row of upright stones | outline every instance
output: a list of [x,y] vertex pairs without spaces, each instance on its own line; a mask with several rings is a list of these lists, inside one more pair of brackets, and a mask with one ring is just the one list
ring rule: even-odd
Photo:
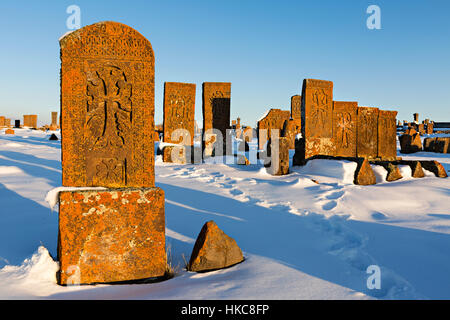
[[230,129],[230,115],[231,83],[227,82],[205,82],[202,86],[203,137],[202,142],[202,147],[199,151],[194,148],[195,124],[194,118],[195,110],[195,99],[196,85],[190,83],[166,82],[164,85],[164,95],[163,110],[164,114],[163,131],[163,142],[170,145],[164,145],[162,152],[164,162],[188,163],[189,162],[195,163],[201,161],[202,157],[209,157],[214,155],[214,152],[218,152],[218,146],[224,146],[220,153],[224,154],[231,151],[226,149],[227,130]]
[[[14,124],[14,128],[18,128],[25,127],[37,129],[38,128],[37,123],[38,115],[23,115],[23,126],[20,120],[15,120]],[[7,134],[14,134],[14,130],[12,130],[11,119],[4,116],[0,116],[0,128],[9,128],[4,132]],[[57,123],[57,116],[58,112],[51,112],[51,117],[52,121],[50,125],[47,125],[40,129],[44,130],[47,129],[52,130],[56,130],[60,127]]]
[[[376,108],[358,106],[358,102],[333,101],[333,83],[329,81],[310,79],[305,79],[303,83],[302,94],[291,97],[291,112],[272,108],[265,117],[258,122],[258,137],[259,149],[263,149],[267,144],[267,163],[278,169],[270,173],[280,175],[289,173],[289,154],[288,149],[292,149],[294,143],[295,151],[293,159],[293,165],[304,165],[309,160],[317,158],[346,159],[356,161],[358,165],[355,174],[354,183],[362,185],[376,184],[376,177],[369,163],[383,166],[388,171],[386,181],[394,181],[402,178],[398,165],[403,164],[411,166],[413,177],[424,177],[422,166],[433,172],[439,177],[447,176],[441,164],[435,161],[405,161],[397,157],[396,138],[396,111],[381,110]],[[279,153],[274,154],[270,152],[274,142]],[[281,132],[280,138],[273,131]]]

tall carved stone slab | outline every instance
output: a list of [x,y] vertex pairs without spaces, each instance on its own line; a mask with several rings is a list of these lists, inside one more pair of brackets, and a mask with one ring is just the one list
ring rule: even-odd
[[24,127],[28,127],[30,123],[29,116],[30,115],[23,115],[23,125]]
[[378,153],[378,118],[379,110],[378,108],[362,107],[358,107],[357,111],[358,115],[357,136],[357,157],[372,159],[377,157]]
[[291,149],[295,149],[295,141],[296,137],[300,132],[301,134],[301,119],[287,119],[289,120],[285,120],[281,134],[282,137],[286,137],[288,142],[288,148]]
[[[227,82],[204,82],[202,85],[202,102],[203,124],[203,134],[206,134],[207,130],[216,129],[222,133],[224,147],[226,142],[226,130],[230,128],[231,83]],[[203,149],[212,147],[206,145],[205,141],[203,141]]]
[[132,28],[116,22],[100,22],[77,30],[60,39],[61,53],[61,117],[62,139],[62,174],[64,186],[147,187],[154,187],[154,145],[153,141],[154,123],[154,55],[150,42]]
[[256,123],[258,127],[257,131],[258,135],[258,146],[259,150],[262,150],[271,135],[271,131],[275,129],[279,131],[279,135],[281,136],[283,128],[285,121],[290,119],[290,111],[283,110],[279,109],[270,109],[266,116]]
[[150,42],[132,28],[116,22],[100,22],[72,32],[61,39],[61,108],[63,185],[71,187],[107,187],[103,190],[85,188],[59,193],[59,219],[58,258],[60,265],[58,284],[85,284],[136,280],[164,275],[166,265],[165,240],[164,191],[154,187],[154,55]]
[[[164,113],[164,142],[171,143],[178,143],[193,146],[194,134],[195,101],[196,85],[188,83],[165,82],[164,87],[164,101],[163,105]],[[172,133],[178,129],[183,129],[189,132],[189,138],[184,138],[180,136],[180,138],[173,140],[172,137]]]
[[397,148],[396,139],[397,135],[396,120],[397,111],[393,111],[379,110],[378,123],[378,157],[384,160],[396,160],[397,156]]
[[58,125],[57,117],[58,113],[59,112],[51,112],[51,125],[55,125],[54,126]]
[[335,151],[334,156],[343,157],[356,157],[357,155],[356,143],[357,131],[357,109],[358,107],[357,102],[352,102],[334,101],[333,106],[333,138],[335,145]]
[[333,82],[329,81],[310,79],[305,79],[303,83],[302,94],[301,119],[302,125],[302,136],[305,141],[304,146],[305,150],[304,155],[305,159],[318,155],[334,155],[333,130]]
[[291,97],[291,118],[294,119],[301,119],[301,103],[302,97],[299,95],[295,95]]
[[6,126],[5,125],[5,117],[4,116],[0,116],[0,127]]

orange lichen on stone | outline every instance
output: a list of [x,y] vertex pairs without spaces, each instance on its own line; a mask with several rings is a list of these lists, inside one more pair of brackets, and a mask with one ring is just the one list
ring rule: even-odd
[[397,111],[379,110],[378,119],[378,158],[385,160],[396,160],[397,156],[396,134],[397,130],[396,121]]
[[23,125],[24,127],[37,128],[37,115],[25,115],[23,116],[24,120]]
[[214,221],[208,221],[202,228],[198,236],[191,255],[188,270],[198,272],[215,270],[231,266],[243,261],[244,260],[242,252],[235,240],[227,235],[218,227]]
[[281,134],[282,137],[286,137],[288,141],[289,149],[295,149],[295,141],[297,134],[301,133],[301,119],[288,119],[290,120],[285,120]]
[[285,137],[280,137],[280,138],[269,141],[267,152],[267,156],[270,158],[270,162],[268,162],[264,165],[268,168],[268,173],[275,175],[284,175],[289,174],[289,140]]
[[358,107],[357,143],[357,157],[363,157],[369,159],[373,159],[377,157],[378,153],[378,118],[379,110],[378,108],[364,107]]
[[302,122],[302,139],[304,139],[304,153],[303,157],[307,159],[317,155],[334,155],[335,146],[333,140],[333,82],[329,81],[312,79],[306,79],[303,81],[301,110]]
[[364,158],[365,159],[360,159],[358,162],[357,168],[355,171],[354,180],[354,184],[359,185],[372,185],[376,184],[376,177],[372,169],[368,160]]
[[227,82],[204,82],[202,85],[202,102],[203,124],[203,135],[202,150],[209,149],[211,148],[211,143],[205,142],[205,135],[208,135],[208,130],[215,129],[221,132],[223,141],[223,145],[225,148],[226,138],[226,130],[230,128],[231,89],[231,83]]
[[349,157],[356,157],[357,155],[357,110],[358,106],[356,102],[333,101],[333,137],[335,145],[335,149],[334,156]]
[[285,121],[290,119],[290,111],[278,109],[270,109],[270,110],[265,117],[258,121],[257,126],[258,142],[258,146],[259,150],[263,150],[263,149],[267,142],[271,138],[272,130],[279,130],[278,135],[281,136],[283,128]]
[[181,146],[165,146],[162,151],[163,158],[163,162],[182,164],[186,164],[188,159],[187,158],[186,148],[189,146],[183,146],[179,145]]
[[425,161],[420,161],[421,164],[424,169],[430,171],[435,174],[436,177],[445,178],[448,176],[445,169],[442,164],[437,161],[433,160],[423,160]]
[[71,32],[60,40],[61,52],[61,106],[62,150],[62,174],[64,186],[147,187],[154,186],[154,67],[154,54],[150,42],[135,30],[123,24],[115,22],[100,22]]
[[291,118],[294,119],[301,119],[301,103],[302,97],[299,95],[295,95],[291,97]]
[[[164,142],[188,145],[192,146],[195,133],[194,131],[195,127],[194,121],[195,111],[195,103],[196,85],[188,83],[168,82],[164,82],[164,101],[163,105],[164,115]],[[187,131],[185,132],[181,132],[173,137],[173,133],[179,129]],[[184,136],[185,133],[190,135],[187,137]]]
[[58,283],[63,285],[70,284],[81,284],[104,283],[142,279],[164,275],[166,265],[165,238],[164,193],[160,188],[128,189],[71,191],[62,191],[59,196],[60,209],[59,220],[58,259],[60,263],[60,271],[58,275]]

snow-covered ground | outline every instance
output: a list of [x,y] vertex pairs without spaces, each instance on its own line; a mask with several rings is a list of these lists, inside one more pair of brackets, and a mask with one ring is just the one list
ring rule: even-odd
[[[15,128],[16,135],[5,135],[0,129],[0,299],[38,298],[61,299],[380,299],[450,299],[450,179],[435,178],[429,171],[423,179],[412,179],[409,167],[401,167],[404,178],[395,182],[384,182],[384,168],[375,167],[379,183],[373,186],[357,186],[352,183],[355,163],[345,161],[313,160],[304,167],[292,167],[290,175],[279,177],[269,175],[261,165],[208,164],[186,165],[163,164],[159,155],[156,160],[156,182],[166,193],[166,239],[172,258],[171,262],[178,270],[175,278],[162,282],[145,284],[60,287],[56,284],[55,273],[59,267],[52,257],[56,257],[58,213],[45,200],[48,191],[61,185],[60,141],[47,141],[51,133]],[[203,224],[213,219],[223,231],[235,239],[247,258],[243,263],[224,270],[198,274],[185,271],[183,257],[189,259],[195,239]],[[421,152],[411,155],[399,155],[406,159],[437,159],[450,171],[450,155]],[[381,268],[381,289],[367,289],[367,280],[370,275],[366,271],[371,264]]]

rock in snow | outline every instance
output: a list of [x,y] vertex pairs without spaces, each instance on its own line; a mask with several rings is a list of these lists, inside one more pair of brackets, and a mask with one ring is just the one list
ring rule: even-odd
[[204,224],[198,236],[192,252],[188,268],[189,271],[194,271],[199,272],[220,269],[234,265],[244,260],[242,252],[235,240],[227,235],[219,228],[215,222],[212,220]]
[[376,184],[376,177],[367,159],[358,162],[358,166],[355,172],[354,184],[361,185],[372,185]]

